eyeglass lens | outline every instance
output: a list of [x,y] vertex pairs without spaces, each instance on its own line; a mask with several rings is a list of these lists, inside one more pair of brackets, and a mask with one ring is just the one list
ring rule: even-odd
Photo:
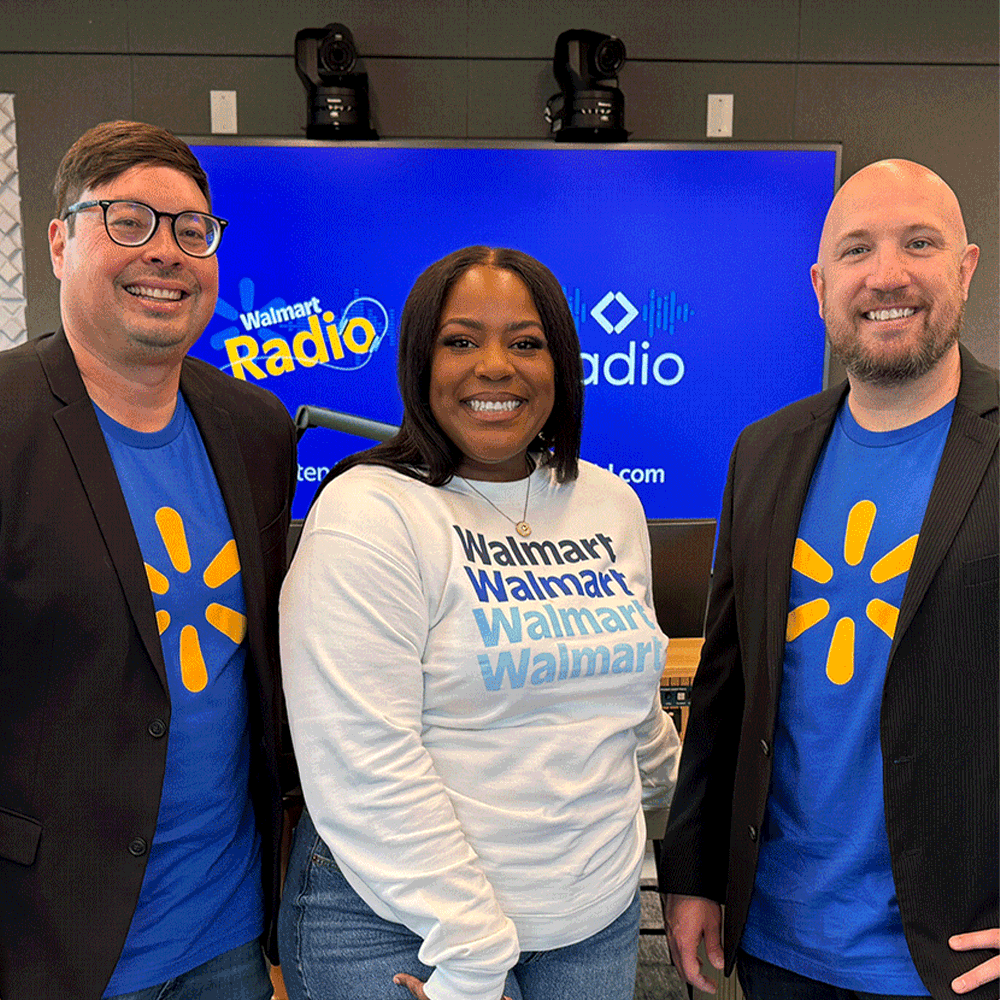
[[[107,206],[106,223],[109,234],[115,242],[127,246],[141,245],[151,236],[158,218],[149,207],[144,204],[121,201],[116,201]],[[195,212],[184,212],[173,219],[173,232],[178,243],[184,251],[194,256],[209,256],[218,243],[221,235],[221,226],[210,216]]]

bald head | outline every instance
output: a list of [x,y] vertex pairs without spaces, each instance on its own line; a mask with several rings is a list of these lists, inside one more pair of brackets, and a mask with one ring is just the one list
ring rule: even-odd
[[968,243],[963,216],[956,195],[942,178],[924,166],[908,160],[890,159],[868,165],[850,177],[839,189],[828,212],[822,232],[817,263],[821,266],[837,249],[838,241],[857,232],[864,232],[875,224],[883,222],[891,208],[906,206],[911,214],[910,221],[914,226],[929,220],[940,229],[950,248],[961,255]]

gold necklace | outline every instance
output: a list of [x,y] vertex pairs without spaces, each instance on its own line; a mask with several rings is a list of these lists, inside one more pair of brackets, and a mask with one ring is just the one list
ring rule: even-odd
[[484,500],[514,526],[519,535],[523,537],[527,537],[531,535],[531,527],[526,518],[530,489],[531,476],[529,472],[527,479],[527,486],[523,511],[521,521],[516,521],[495,504],[484,494],[479,490],[468,480],[463,477],[459,477],[479,496]]

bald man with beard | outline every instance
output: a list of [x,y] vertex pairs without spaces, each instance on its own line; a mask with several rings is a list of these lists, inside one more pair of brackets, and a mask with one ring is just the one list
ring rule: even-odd
[[783,409],[743,430],[733,451],[724,499],[704,649],[694,685],[678,783],[658,868],[672,957],[690,983],[714,993],[696,950],[703,941],[710,965],[728,972],[736,965],[747,1000],[860,1000],[997,996],[998,950],[998,566],[998,377],[959,344],[962,316],[980,250],[968,240],[957,196],[939,176],[910,161],[886,160],[867,166],[844,183],[830,207],[811,276],[832,352],[846,365],[847,382]]

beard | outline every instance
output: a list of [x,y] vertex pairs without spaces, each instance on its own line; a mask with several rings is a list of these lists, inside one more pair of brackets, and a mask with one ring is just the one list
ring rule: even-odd
[[891,386],[907,383],[926,375],[948,352],[959,339],[964,315],[964,301],[960,296],[956,305],[935,321],[927,319],[919,339],[903,351],[894,352],[879,344],[866,343],[859,333],[857,327],[849,321],[828,320],[826,326],[831,353],[839,359],[849,374],[858,381],[877,386]]

